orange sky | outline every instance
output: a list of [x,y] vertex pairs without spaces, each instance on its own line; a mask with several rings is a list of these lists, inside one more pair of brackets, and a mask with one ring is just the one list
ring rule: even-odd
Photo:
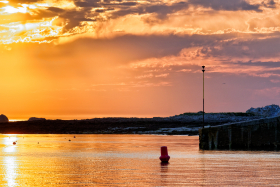
[[209,0],[161,1],[145,0],[141,1],[107,0],[14,0],[0,1],[0,76],[1,80],[0,111],[10,119],[27,119],[31,117],[44,117],[48,119],[80,119],[111,116],[138,117],[169,116],[186,112],[197,112],[202,110],[202,77],[201,66],[206,65],[205,80],[205,112],[244,112],[251,107],[259,107],[272,104],[280,104],[280,32],[280,1],[272,0],[249,1],[241,0]]

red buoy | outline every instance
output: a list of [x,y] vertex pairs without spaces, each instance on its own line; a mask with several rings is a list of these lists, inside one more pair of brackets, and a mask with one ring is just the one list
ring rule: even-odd
[[170,156],[168,154],[167,147],[166,146],[162,146],[161,149],[161,156],[158,158],[163,162],[168,162],[170,158]]

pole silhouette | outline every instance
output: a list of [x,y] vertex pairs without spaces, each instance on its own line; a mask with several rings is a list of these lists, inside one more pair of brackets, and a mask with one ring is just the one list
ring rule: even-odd
[[203,129],[204,127],[204,76],[205,68],[204,70],[205,66],[202,66],[203,78]]

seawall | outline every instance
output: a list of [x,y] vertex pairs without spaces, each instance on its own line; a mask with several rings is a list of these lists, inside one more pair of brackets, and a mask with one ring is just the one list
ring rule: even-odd
[[199,145],[200,149],[205,150],[216,150],[214,149],[223,150],[280,150],[280,116],[274,117],[252,120],[251,121],[237,122],[220,125],[213,127],[207,127],[199,129]]

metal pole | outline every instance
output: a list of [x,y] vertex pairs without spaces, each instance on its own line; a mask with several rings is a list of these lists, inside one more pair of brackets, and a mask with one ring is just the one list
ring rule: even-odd
[[202,66],[203,70],[202,68],[203,76],[203,129],[204,127],[204,76],[205,68],[204,70],[205,66]]

